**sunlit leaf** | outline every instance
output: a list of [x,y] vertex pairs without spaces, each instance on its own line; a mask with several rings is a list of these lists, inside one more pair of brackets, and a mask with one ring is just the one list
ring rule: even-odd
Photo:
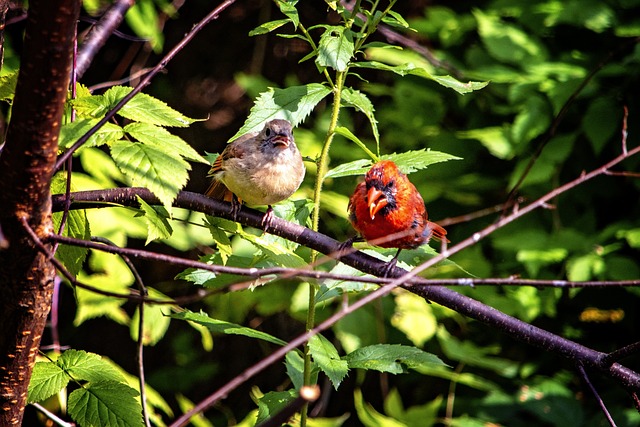
[[248,118],[240,129],[230,140],[233,140],[245,134],[260,131],[266,122],[275,119],[285,119],[291,122],[294,127],[301,123],[308,116],[318,103],[328,95],[332,90],[320,84],[313,83],[302,86],[292,86],[285,89],[270,88],[267,92],[262,93],[256,100]]
[[279,339],[269,334],[253,329],[239,325],[209,317],[205,312],[196,313],[188,311],[172,314],[170,317],[177,319],[191,321],[205,326],[214,333],[221,333],[235,335],[242,335],[251,338],[263,340],[281,346],[286,345],[286,342]]
[[317,64],[323,67],[329,67],[334,69],[339,72],[346,71],[348,65],[354,53],[354,47],[353,35],[351,30],[341,26],[328,26],[322,34],[318,48],[318,56],[316,60]]
[[341,359],[334,345],[325,338],[319,334],[312,337],[309,341],[309,349],[314,361],[318,366],[327,376],[331,381],[335,389],[337,389],[344,378],[347,374],[349,368],[347,362]]

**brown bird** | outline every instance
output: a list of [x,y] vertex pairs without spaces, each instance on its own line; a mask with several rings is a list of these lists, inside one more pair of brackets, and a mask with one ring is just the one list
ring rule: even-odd
[[298,189],[305,175],[305,168],[299,151],[294,140],[291,124],[287,120],[276,119],[267,122],[261,132],[247,134],[230,143],[215,160],[209,173],[213,180],[205,194],[210,197],[231,202],[234,207],[233,212],[234,218],[243,202],[250,206],[261,205],[268,205],[268,209],[262,224],[267,226],[273,214],[271,205],[287,199]]
[[432,237],[446,242],[446,230],[437,224],[428,220],[427,213],[422,197],[415,187],[409,180],[406,175],[399,171],[396,164],[389,160],[383,160],[373,165],[365,176],[365,180],[358,185],[350,199],[348,207],[350,221],[356,231],[367,241],[384,248],[398,248],[398,251],[387,267],[387,273],[393,268],[402,249],[414,249],[428,242]]

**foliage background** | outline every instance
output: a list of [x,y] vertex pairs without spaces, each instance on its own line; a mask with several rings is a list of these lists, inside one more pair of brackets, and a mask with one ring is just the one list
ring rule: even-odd
[[[524,201],[532,200],[619,154],[623,105],[629,108],[629,146],[638,145],[640,3],[636,0],[555,2],[505,0],[474,2],[404,2],[395,7],[417,31],[405,35],[427,47],[445,66],[435,70],[465,79],[492,81],[486,88],[463,96],[423,78],[364,70],[347,82],[366,93],[375,103],[383,154],[427,147],[462,157],[410,175],[425,199],[432,220],[440,221],[503,203],[539,147],[545,146],[517,193]],[[409,374],[393,376],[353,371],[337,391],[324,387],[328,401],[322,415],[329,418],[351,413],[346,425],[367,424],[366,409],[354,407],[355,389],[379,412],[411,424],[411,416],[456,425],[492,422],[505,425],[606,425],[594,399],[566,360],[520,343],[439,306],[423,304],[400,292],[348,317],[328,335],[340,349],[354,344],[345,337],[352,331],[364,343],[382,342],[412,344],[438,355],[462,376]],[[452,259],[472,276],[584,280],[622,280],[639,278],[640,210],[638,177],[608,176],[598,178],[558,198],[551,209],[534,212]],[[313,62],[297,63],[307,52],[299,40],[268,36],[248,37],[248,32],[262,22],[277,18],[279,11],[268,2],[239,2],[198,36],[145,91],[191,117],[206,119],[176,132],[200,152],[219,152],[243,122],[254,98],[268,86],[283,87],[320,80]],[[529,287],[479,287],[457,290],[523,320],[603,352],[637,341],[637,288],[576,289],[537,289]],[[145,349],[148,382],[179,412],[180,395],[196,402],[271,351],[271,346],[240,337],[215,335],[212,345],[196,330],[173,320],[161,340]],[[186,2],[158,31],[155,27],[158,10],[169,10],[168,3],[143,1],[138,4],[139,22],[130,17],[122,32],[155,35],[155,51],[142,43],[113,37],[81,82],[89,86],[123,77],[134,68],[156,63],[163,50],[170,48],[213,6],[205,1]],[[287,341],[303,331],[305,304],[298,281],[284,281],[253,290],[213,296],[188,308],[207,311],[211,316],[260,329]],[[136,307],[127,303],[108,318],[89,313],[80,321],[73,292],[63,286],[60,303],[61,344],[107,356],[131,373],[135,373],[135,345],[127,325]],[[264,392],[287,386],[283,365],[275,365],[206,414],[216,426],[242,420],[256,406],[249,397],[252,385]],[[320,230],[341,240],[353,234],[346,218],[346,200],[357,182],[355,178],[336,178],[326,184]],[[141,221],[122,214],[101,225],[97,220],[92,232],[133,247],[144,247],[147,229]],[[138,263],[146,284],[172,296],[190,293],[189,284],[173,279],[181,270],[173,265]],[[178,226],[169,246],[152,242],[148,248],[197,258],[213,241],[192,228]],[[605,379],[592,378],[619,425],[632,425],[640,420],[625,392]],[[328,123],[328,109],[318,108],[295,134],[303,156],[317,154]],[[496,214],[448,226],[450,241],[458,242],[498,219]],[[350,143],[338,136],[331,152],[331,167],[366,156]],[[363,140],[373,141],[366,118],[344,108],[339,121]],[[303,22],[326,23],[336,19],[324,8],[298,4]],[[93,254],[87,272],[123,275],[113,259]],[[108,167],[85,158],[75,160],[92,186]],[[206,187],[206,165],[194,165],[187,189],[202,192]],[[406,62],[409,52],[373,50],[367,54],[388,61]],[[442,267],[432,273],[439,277],[465,277],[464,271]],[[311,169],[297,197],[311,196],[313,173]],[[11,27],[13,52],[19,52],[20,23]],[[554,121],[573,92],[577,94],[555,127]],[[624,170],[639,171],[637,157],[624,162]],[[318,313],[320,319],[335,311],[336,304],[327,304]],[[4,70],[17,63],[9,49]],[[397,388],[404,410],[392,400]],[[637,359],[624,362],[638,370]],[[595,71],[584,88],[577,88]],[[251,251],[238,243],[237,250]]]

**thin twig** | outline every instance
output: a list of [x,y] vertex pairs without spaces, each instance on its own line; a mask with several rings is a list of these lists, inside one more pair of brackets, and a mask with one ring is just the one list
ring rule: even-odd
[[116,0],[93,27],[84,41],[79,52],[77,63],[76,71],[78,78],[82,78],[85,72],[88,68],[96,55],[123,20],[125,14],[134,4],[135,0]]
[[[548,129],[545,133],[521,175],[507,197],[507,204],[514,199],[518,190],[531,170],[533,166],[540,156],[544,148],[555,135],[558,127],[564,118],[570,107],[582,91],[598,72],[616,56],[620,52],[626,49],[631,45],[640,42],[640,36],[621,45],[609,54],[595,66],[572,93],[554,118]],[[626,135],[623,135],[623,146],[622,155],[627,156],[626,143]],[[626,128],[626,118],[623,123]]]
[[586,371],[581,363],[577,363],[577,369],[581,376],[592,392],[611,427],[617,427],[615,422],[611,416],[602,399],[594,386],[589,379]]
[[30,404],[45,415],[45,416],[58,425],[62,427],[74,427],[77,426],[73,423],[66,422],[40,404],[33,402]]
[[224,0],[223,2],[193,27],[175,47],[171,49],[153,69],[124,97],[93,127],[88,131],[57,159],[55,166],[55,170],[59,170],[62,164],[79,148],[86,143],[89,138],[94,135],[97,131],[114,117],[118,111],[145,87],[148,85],[153,77],[166,67],[167,63],[173,59],[207,24],[213,20],[218,18],[219,14],[236,1],[234,0]]
[[602,361],[603,365],[607,366],[622,359],[635,354],[640,353],[640,341],[635,343],[631,344],[614,351],[608,354],[604,357]]

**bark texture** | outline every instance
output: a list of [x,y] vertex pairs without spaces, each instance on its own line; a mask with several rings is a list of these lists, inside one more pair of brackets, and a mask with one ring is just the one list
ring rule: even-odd
[[26,221],[41,238],[52,232],[50,195],[49,188],[56,158],[58,137],[70,75],[75,29],[80,7],[80,0],[30,0],[21,66],[6,143],[0,157],[0,224],[8,247],[0,251],[0,426],[21,425],[30,377],[50,306],[55,270],[26,234],[22,222]]

